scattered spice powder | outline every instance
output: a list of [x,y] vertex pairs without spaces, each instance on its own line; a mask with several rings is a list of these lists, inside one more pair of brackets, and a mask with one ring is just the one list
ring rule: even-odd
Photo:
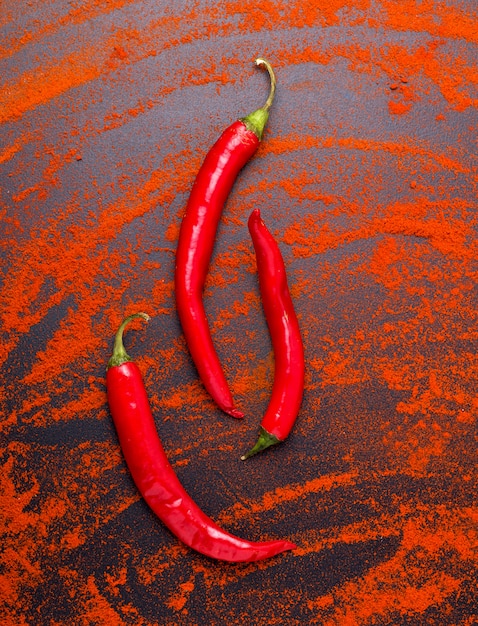
[[[37,10],[9,0],[2,10],[0,113],[3,143],[0,152],[1,265],[0,269],[1,533],[0,615],[6,624],[184,625],[237,623],[340,626],[411,623],[469,626],[477,620],[474,588],[477,575],[476,444],[477,393],[477,230],[476,137],[478,13],[472,1],[369,0],[198,2],[191,7],[163,3],[87,0],[63,5],[47,1]],[[205,152],[224,127],[260,103],[264,77],[253,68],[251,49],[273,62],[280,86],[262,147],[238,179],[226,207],[204,295],[211,327],[231,388],[247,418],[239,424],[220,415],[197,379],[174,310],[173,279],[175,245],[186,198]],[[206,511],[232,532],[255,539],[286,536],[300,547],[282,560],[228,567],[199,558],[174,540],[141,502],[123,463],[106,404],[104,373],[114,331],[125,314],[142,309],[153,317],[147,328],[129,328],[125,341],[144,374],[162,440],[179,477]],[[285,447],[246,465],[238,459],[267,405],[273,377],[273,358],[258,292],[254,256],[246,225],[250,211],[258,206],[281,246],[303,334],[307,361],[306,392],[296,427]]]

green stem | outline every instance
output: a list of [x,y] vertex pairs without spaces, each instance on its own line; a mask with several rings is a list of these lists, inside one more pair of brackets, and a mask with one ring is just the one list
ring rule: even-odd
[[273,69],[271,65],[268,61],[263,58],[257,58],[255,61],[256,65],[260,66],[264,66],[267,70],[269,74],[271,83],[269,95],[266,102],[262,108],[268,111],[272,104],[275,96],[276,86],[276,80],[275,75]]
[[125,349],[123,342],[123,335],[125,327],[133,320],[139,318],[149,321],[150,317],[145,313],[140,312],[131,315],[125,318],[119,328],[115,336],[114,345],[112,355],[108,362],[107,369],[120,365],[131,360]]
[[274,100],[276,88],[276,78],[272,67],[269,62],[262,58],[257,58],[255,62],[257,66],[264,66],[268,71],[270,79],[270,91],[267,100],[263,106],[245,117],[241,120],[251,132],[252,131],[261,140],[269,115],[269,110]]
[[281,440],[261,427],[260,430],[258,439],[255,445],[245,454],[241,458],[242,461],[273,445],[275,445],[281,442]]

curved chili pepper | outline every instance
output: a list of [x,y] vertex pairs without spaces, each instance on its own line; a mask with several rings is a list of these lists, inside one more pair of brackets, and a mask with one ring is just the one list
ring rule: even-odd
[[243,418],[243,413],[236,408],[216,351],[214,347],[202,299],[202,295],[207,272],[214,245],[215,237],[224,204],[239,172],[257,150],[269,115],[275,92],[275,76],[269,62],[259,58],[255,64],[265,66],[270,76],[271,86],[269,96],[264,106],[228,127],[207,154],[194,182],[180,229],[176,255],[175,282],[176,301],[178,314],[189,350],[203,384],[217,404],[225,413],[237,418]]
[[261,218],[260,211],[256,208],[249,217],[248,226],[255,250],[263,308],[271,336],[275,362],[274,382],[270,401],[262,420],[258,440],[252,449],[241,457],[243,460],[270,446],[281,442],[289,435],[298,414],[302,400],[304,384],[304,351],[298,322],[289,291],[285,267],[279,247]]
[[106,381],[108,402],[124,457],[136,485],[147,503],[174,535],[191,548],[211,558],[233,562],[262,560],[297,546],[286,541],[252,542],[238,538],[217,526],[195,503],[183,488],[167,458],[158,435],[140,370],[127,354],[123,342],[123,330],[129,322],[138,317],[149,320],[145,313],[137,313],[126,318],[117,331],[112,356],[108,363]]

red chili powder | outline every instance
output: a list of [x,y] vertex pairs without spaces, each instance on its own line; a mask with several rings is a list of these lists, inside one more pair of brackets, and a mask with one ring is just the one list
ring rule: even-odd
[[[0,22],[9,29],[0,49],[0,58],[11,61],[11,72],[0,92],[0,122],[6,126],[0,162],[9,172],[2,190],[2,252],[5,258],[0,295],[2,398],[15,406],[2,405],[2,570],[0,580],[7,622],[29,625],[35,596],[48,597],[53,572],[75,609],[68,623],[152,626],[130,584],[153,596],[159,624],[195,626],[197,605],[209,607],[211,626],[224,623],[291,624],[299,614],[310,624],[346,626],[426,619],[432,609],[446,616],[475,581],[477,512],[466,497],[476,483],[475,466],[478,364],[476,358],[476,169],[466,139],[476,102],[478,70],[469,50],[478,43],[477,12],[457,2],[362,0],[201,4],[170,15],[155,6],[138,27],[131,16],[140,9],[126,0],[90,1],[58,7],[47,4],[57,19],[17,18],[20,5],[8,2]],[[285,527],[300,548],[281,565],[306,581],[317,575],[316,564],[334,549],[396,541],[396,550],[352,575],[323,590],[311,586],[283,588],[279,561],[224,568],[196,557],[173,540],[144,551],[134,538],[107,535],[139,498],[133,488],[125,492],[125,468],[115,440],[43,445],[41,434],[58,425],[109,424],[102,373],[110,351],[113,332],[124,314],[143,308],[154,316],[149,327],[130,328],[127,334],[144,377],[172,464],[187,477],[196,462],[235,457],[237,440],[248,444],[272,385],[273,356],[262,340],[267,327],[251,327],[250,320],[262,320],[252,249],[245,228],[248,213],[260,202],[283,251],[306,345],[307,375],[304,406],[290,442],[255,465],[240,465],[238,483],[230,486],[225,468],[217,470],[227,505],[215,516],[219,523],[279,535]],[[461,120],[465,127],[449,142],[407,130],[372,134],[345,122],[331,132],[326,119],[301,110],[294,121],[280,119],[288,96],[281,90],[262,146],[230,197],[206,287],[206,302],[213,303],[225,293],[234,295],[210,321],[233,392],[252,416],[244,426],[221,420],[194,373],[175,317],[173,286],[174,251],[184,202],[209,141],[209,128],[221,131],[205,110],[191,109],[198,135],[178,126],[174,140],[164,145],[161,112],[178,90],[189,88],[205,102],[204,88],[241,87],[252,76],[251,42],[262,43],[279,76],[289,76],[291,94],[304,92],[320,111],[319,95],[329,88],[315,72],[293,84],[295,68],[346,72],[356,107],[370,103],[364,85],[381,84],[384,116],[392,125],[411,123],[419,107],[434,107],[437,134]],[[122,151],[115,170],[86,173],[84,189],[57,197],[70,166],[87,162],[91,148],[111,139],[111,150]],[[127,149],[114,146],[115,133],[147,119],[142,128],[157,137],[157,153],[136,164],[130,176]],[[117,561],[97,576],[76,567],[75,555],[97,541],[119,543]],[[338,505],[369,512],[340,524],[319,522],[329,513],[332,521]],[[388,392],[391,403],[373,410],[364,403],[373,384]],[[384,503],[387,481],[407,481],[420,487],[411,495],[397,491]],[[132,72],[155,65],[154,88],[145,93]],[[173,329],[168,337],[154,335],[154,318],[165,316]],[[453,503],[427,494],[437,483],[454,492]],[[189,64],[166,65],[166,52],[186,54]],[[332,432],[331,459],[323,459],[318,450]],[[108,86],[112,102],[97,102],[98,85]],[[296,466],[299,480],[282,481],[288,463]],[[51,138],[61,108],[65,135]],[[96,44],[70,34],[93,28]],[[317,443],[317,450],[300,451],[296,441]],[[96,25],[114,16],[111,27],[100,34]],[[32,53],[29,69],[22,70],[21,55]],[[172,415],[184,425],[179,442]],[[157,113],[161,123],[151,129],[149,115]],[[43,344],[34,343],[43,328],[49,328]],[[384,192],[397,185],[389,200],[380,200]],[[28,430],[29,443],[15,440]]]

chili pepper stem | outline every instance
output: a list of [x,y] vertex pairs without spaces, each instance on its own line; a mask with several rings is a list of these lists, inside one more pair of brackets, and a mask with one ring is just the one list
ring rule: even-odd
[[256,454],[261,451],[264,450],[273,445],[275,445],[281,442],[281,440],[261,427],[258,438],[255,445],[246,453],[241,457],[241,460],[245,460]]
[[260,108],[240,120],[246,125],[246,127],[251,131],[261,140],[265,126],[268,120],[269,114],[269,110],[274,100],[276,88],[276,78],[272,67],[269,62],[262,58],[257,58],[255,61],[256,65],[265,67],[269,73],[270,81],[271,82],[269,95],[264,105]]
[[125,318],[119,328],[115,336],[114,345],[112,355],[108,362],[107,369],[110,369],[111,367],[118,366],[131,360],[125,349],[123,342],[123,335],[125,327],[133,320],[139,318],[149,321],[150,317],[145,313],[140,312],[131,315]]

